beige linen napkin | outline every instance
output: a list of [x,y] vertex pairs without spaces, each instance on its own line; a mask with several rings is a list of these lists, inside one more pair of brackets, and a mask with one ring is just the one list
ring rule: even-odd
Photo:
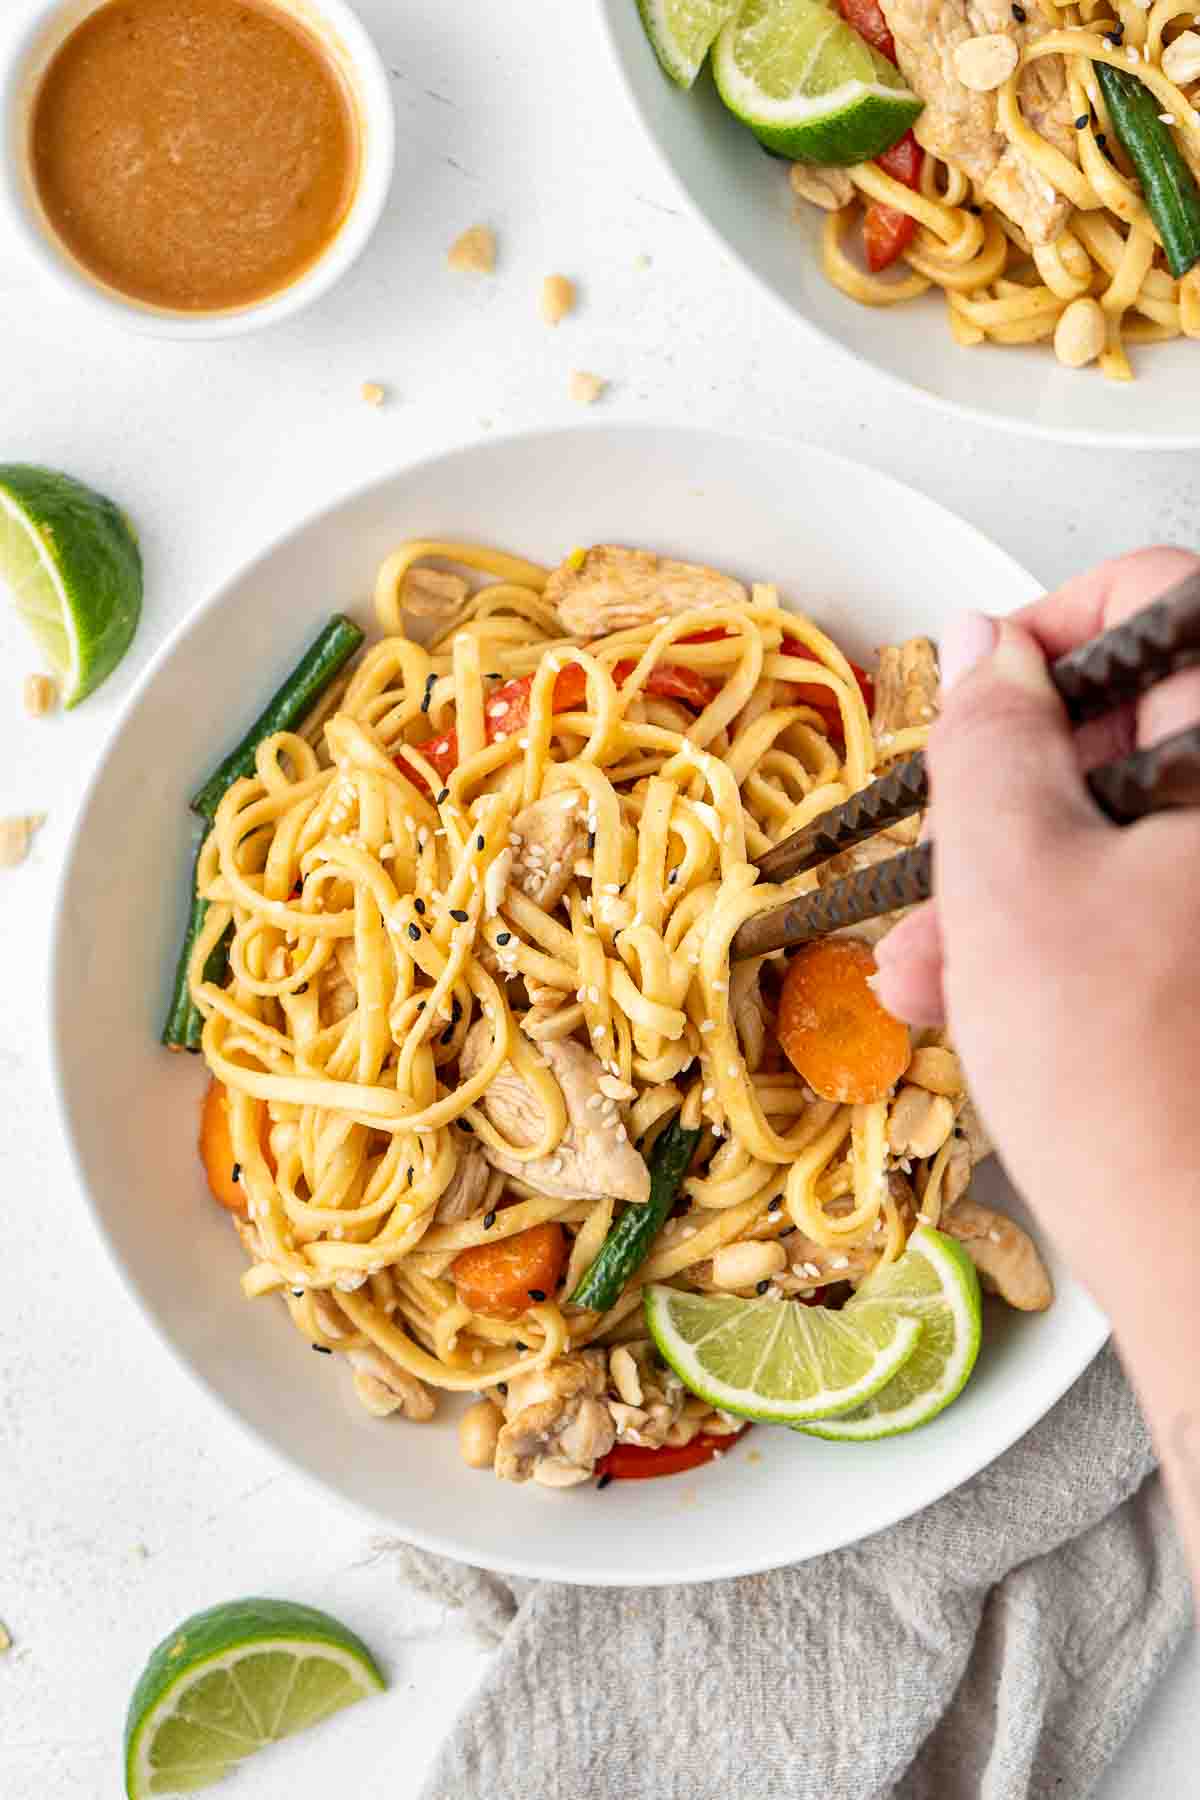
[[507,1580],[398,1545],[404,1577],[465,1611],[478,1630],[501,1641],[495,1659],[439,1755],[422,1800],[1044,1800],[1084,1800],[1125,1737],[1146,1695],[1180,1641],[1191,1608],[1186,1568],[1154,1467],[1149,1435],[1112,1349],[1108,1349],[1040,1425],[979,1476],[919,1515],[849,1550],[768,1574],[718,1583],[626,1591]]

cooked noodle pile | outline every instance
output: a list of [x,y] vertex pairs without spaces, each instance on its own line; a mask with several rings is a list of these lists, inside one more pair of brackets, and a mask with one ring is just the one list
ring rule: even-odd
[[[771,1011],[782,959],[730,969],[728,944],[741,922],[816,880],[759,886],[751,860],[924,741],[933,706],[896,677],[876,705],[877,736],[858,681],[841,650],[805,616],[780,609],[774,590],[630,551],[580,552],[555,572],[463,544],[413,543],[381,570],[377,603],[384,634],[303,736],[283,732],[260,746],[255,775],[228,790],[199,861],[198,889],[212,903],[190,964],[208,1066],[228,1092],[232,1149],[245,1197],[246,1295],[281,1295],[297,1328],[314,1346],[352,1355],[368,1403],[384,1389],[427,1417],[432,1389],[494,1390],[589,1343],[644,1339],[640,1292],[650,1280],[709,1287],[720,1247],[788,1238],[782,1293],[807,1294],[901,1251],[918,1205],[933,1219],[954,1136],[916,1170],[888,1145],[888,1101],[855,1107],[817,1098],[778,1050]],[[603,1316],[566,1304],[626,1201],[634,1201],[654,1137],[679,1113],[704,1131],[678,1206],[618,1302]],[[565,1227],[570,1254],[557,1292],[534,1293],[513,1317],[471,1310],[453,1280],[454,1258],[553,1220]],[[233,923],[228,986],[203,980],[206,955]],[[471,589],[444,564],[492,578]]]

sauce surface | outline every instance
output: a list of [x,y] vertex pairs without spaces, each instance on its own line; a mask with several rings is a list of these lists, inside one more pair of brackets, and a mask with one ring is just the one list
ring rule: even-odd
[[100,280],[136,300],[178,311],[213,312],[247,305],[281,291],[314,264],[335,237],[352,203],[359,173],[358,134],[353,106],[340,75],[313,35],[264,0],[110,0],[67,39],[50,63],[33,103],[30,146],[34,181],[49,224],[79,263]]

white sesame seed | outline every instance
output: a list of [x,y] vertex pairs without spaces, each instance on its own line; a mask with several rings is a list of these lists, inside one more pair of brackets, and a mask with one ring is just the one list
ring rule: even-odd
[[849,1257],[844,1254],[840,1254],[829,1259],[831,1268],[839,1270],[844,1269],[849,1267]]
[[600,1004],[600,992],[597,986],[593,985],[588,988],[588,999],[594,1005]]
[[806,1275],[812,1278],[819,1278],[821,1272],[819,1266],[814,1263],[806,1262],[804,1265],[804,1271]]
[[617,1124],[615,1134],[619,1142],[623,1142],[627,1141],[628,1135],[626,1128],[623,1124]]
[[518,739],[518,747],[523,751],[528,751],[530,744],[530,739],[526,736]]
[[701,1024],[699,1029],[702,1034],[708,1034],[715,1030],[715,1022],[710,1019],[705,1019]]
[[505,701],[499,700],[490,704],[487,709],[489,716],[496,718],[505,716],[509,710],[509,703]]
[[601,1025],[597,1025],[591,1029],[591,1036],[594,1041],[600,1041],[605,1035],[605,1027]]
[[738,1077],[740,1072],[737,1065],[731,1063],[727,1068],[727,1074],[729,1078],[734,1079]]
[[604,1096],[599,1093],[594,1093],[588,1097],[586,1104],[586,1108],[593,1111],[601,1108],[604,1103]]
[[710,1086],[703,1088],[701,1096],[702,1102],[706,1103],[711,1101],[715,1096],[715,1088]]

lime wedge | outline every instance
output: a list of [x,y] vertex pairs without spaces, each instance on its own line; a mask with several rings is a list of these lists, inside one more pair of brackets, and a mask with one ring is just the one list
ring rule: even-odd
[[126,518],[111,501],[65,474],[28,465],[0,465],[0,586],[8,585],[18,612],[59,677],[65,706],[73,706],[92,692],[119,663],[134,636],[142,605],[142,562],[137,540]]
[[821,0],[747,0],[737,16],[724,26],[713,49],[713,73],[724,103],[770,149],[792,159],[831,165],[851,165],[870,159],[894,143],[917,118],[922,104],[906,85],[897,68],[860,38],[832,7]]
[[126,1795],[132,1800],[154,1795],[189,1793],[214,1784],[251,1753],[322,1720],[338,1710],[384,1688],[385,1681],[366,1645],[353,1633],[322,1611],[290,1602],[253,1598],[221,1605],[188,1618],[155,1649],[133,1693],[127,1715],[125,1737]]
[[860,1323],[874,1313],[889,1317],[898,1312],[919,1321],[923,1330],[915,1353],[891,1380],[853,1413],[798,1428],[815,1435],[838,1440],[868,1440],[909,1431],[933,1418],[959,1394],[975,1365],[981,1335],[981,1304],[978,1277],[969,1257],[958,1243],[926,1226],[914,1231],[905,1254],[870,1277],[840,1315]]
[[739,10],[741,0],[637,0],[644,28],[665,73],[681,87],[691,88],[715,39],[722,28]]
[[917,1320],[879,1307],[863,1314],[861,1323],[836,1312],[779,1299],[751,1299],[690,1293],[654,1284],[646,1289],[645,1308],[649,1329],[662,1355],[688,1389],[726,1412],[768,1422],[793,1423],[853,1409],[891,1379],[916,1350],[921,1328]]

